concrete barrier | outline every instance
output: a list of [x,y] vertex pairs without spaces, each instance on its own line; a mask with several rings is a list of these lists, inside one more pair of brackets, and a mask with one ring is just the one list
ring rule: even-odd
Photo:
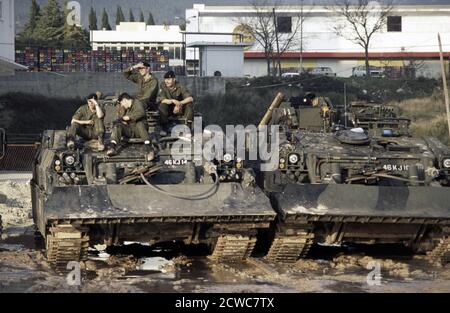
[[[82,73],[26,72],[18,72],[14,75],[10,76],[0,76],[0,95],[10,92],[20,92],[29,93],[51,97],[84,97],[88,94],[98,90],[106,94],[114,94],[127,91],[132,94],[136,91],[136,85],[125,79],[121,73],[100,73],[96,72]],[[186,86],[196,98],[207,94],[225,94],[225,79],[220,77],[178,77],[178,81]],[[160,83],[163,82],[162,73],[155,74]]]

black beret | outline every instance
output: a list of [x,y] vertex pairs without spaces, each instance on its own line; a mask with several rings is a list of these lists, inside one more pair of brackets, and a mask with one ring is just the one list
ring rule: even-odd
[[174,72],[175,71],[168,71],[164,76],[165,80],[167,78],[176,78],[176,76]]

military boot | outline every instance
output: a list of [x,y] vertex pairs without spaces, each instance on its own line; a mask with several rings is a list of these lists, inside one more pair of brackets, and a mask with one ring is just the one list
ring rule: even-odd
[[116,154],[117,152],[117,147],[115,143],[111,143],[106,153],[107,156],[112,156]]
[[155,150],[152,146],[150,141],[145,141],[145,148],[147,157],[147,161],[150,162],[154,160],[156,155]]
[[98,139],[98,151],[101,152],[105,150],[105,146],[103,141],[103,137],[101,136],[99,136]]

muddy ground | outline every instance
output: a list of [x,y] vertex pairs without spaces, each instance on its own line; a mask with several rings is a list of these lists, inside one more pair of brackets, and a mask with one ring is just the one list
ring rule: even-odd
[[[257,255],[243,264],[219,264],[208,259],[204,247],[184,247],[177,245],[167,245],[156,247],[150,247],[133,243],[123,247],[106,251],[92,250],[88,261],[82,264],[82,276],[81,285],[75,286],[69,285],[66,276],[53,271],[45,260],[44,252],[35,245],[29,184],[23,181],[0,181],[0,192],[7,196],[0,203],[0,214],[3,220],[4,232],[0,241],[0,292],[199,292],[203,293],[242,292],[437,292],[450,292],[450,265],[443,267],[432,266],[427,263],[424,256],[413,256],[398,247],[314,247],[311,252],[313,258],[299,261],[292,265],[278,265],[270,263]],[[380,276],[376,275],[376,268],[380,264]]]

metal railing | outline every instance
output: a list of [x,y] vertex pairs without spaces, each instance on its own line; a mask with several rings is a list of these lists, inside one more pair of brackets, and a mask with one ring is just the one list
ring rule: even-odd
[[32,170],[32,164],[38,148],[39,147],[40,135],[36,134],[6,134],[5,129],[0,129],[0,171],[15,171],[20,172],[24,171],[27,172]]

